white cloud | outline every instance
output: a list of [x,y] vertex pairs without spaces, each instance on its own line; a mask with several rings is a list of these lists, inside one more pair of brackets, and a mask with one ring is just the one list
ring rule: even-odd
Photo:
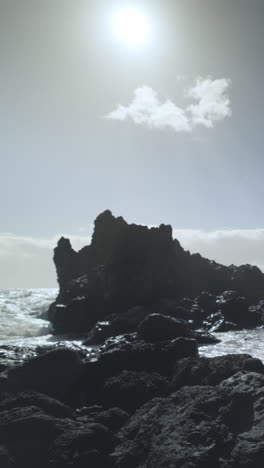
[[205,79],[198,79],[195,86],[187,91],[188,96],[197,100],[197,103],[189,106],[187,110],[191,115],[191,121],[193,126],[201,125],[211,129],[214,125],[214,122],[224,119],[231,116],[230,99],[227,94],[228,89],[230,85],[230,80],[224,79],[219,79],[213,80],[210,78]]
[[[0,288],[53,287],[57,286],[55,269],[52,261],[53,253],[53,249],[61,235],[56,235],[49,238],[39,238],[20,236],[6,233],[0,234]],[[173,234],[181,243],[184,248],[192,253],[197,252],[201,253],[205,257],[215,260],[226,265],[250,263],[264,269],[264,229],[246,230],[227,230],[205,231],[197,230],[173,230]],[[64,236],[70,238],[73,247],[77,250],[90,243],[91,237],[88,235],[71,235],[65,234]]]
[[128,107],[120,106],[106,117],[110,119],[123,121],[129,118],[133,120],[135,124],[144,125],[150,128],[164,128],[169,127],[178,132],[188,132],[191,130],[189,121],[184,110],[174,104],[172,101],[168,100],[163,103],[160,103],[157,93],[150,87],[145,86],[137,89],[134,92],[134,99]]
[[231,116],[230,100],[227,94],[228,89],[230,85],[230,80],[224,78],[214,80],[209,77],[205,79],[197,78],[195,86],[186,90],[186,97],[191,98],[196,102],[185,107],[180,107],[170,100],[163,102],[159,100],[157,92],[146,85],[135,90],[133,99],[128,106],[120,105],[106,116],[107,119],[123,121],[130,119],[136,124],[145,126],[152,129],[162,129],[169,128],[176,132],[190,132],[199,125],[208,128],[212,128],[215,122]]
[[205,257],[227,265],[234,264],[238,265],[248,263],[257,266],[263,270],[264,264],[264,229],[240,230],[232,230],[228,229],[211,231],[191,230],[174,230],[173,234],[181,243],[183,247],[193,253],[198,252]]
[[[0,289],[11,288],[57,287],[56,274],[52,259],[53,255],[53,249],[61,235],[56,235],[49,238],[37,238],[26,236],[20,236],[10,233],[0,233]],[[64,237],[70,237],[72,245],[77,251],[90,242],[90,236],[66,235]]]

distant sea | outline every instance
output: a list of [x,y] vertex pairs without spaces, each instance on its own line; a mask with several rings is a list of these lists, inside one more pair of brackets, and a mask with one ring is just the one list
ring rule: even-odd
[[[56,342],[70,341],[80,345],[82,340],[77,338],[73,341],[67,337],[57,336],[52,335],[49,321],[47,319],[47,313],[49,305],[54,301],[58,293],[58,289],[16,289],[0,290],[0,345],[32,346],[39,345],[49,345]],[[244,330],[236,332],[219,333],[215,334],[221,341],[220,344],[203,346],[199,348],[200,355],[211,357],[231,353],[247,353],[264,361],[264,329],[260,328],[252,330]]]

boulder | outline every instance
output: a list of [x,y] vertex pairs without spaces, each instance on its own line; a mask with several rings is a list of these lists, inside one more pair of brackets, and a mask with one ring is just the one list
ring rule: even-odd
[[113,407],[115,408],[110,408],[97,414],[95,418],[95,422],[102,424],[107,427],[113,432],[118,432],[121,428],[127,421],[129,417],[128,413],[122,409],[118,407]]
[[170,392],[175,391],[184,386],[201,385],[217,385],[224,380],[243,370],[249,371],[258,372],[264,375],[264,366],[259,359],[253,359],[250,355],[244,354],[227,355],[211,358],[202,357],[200,358],[186,358],[176,362],[174,368],[174,374],[169,386]]
[[216,344],[220,342],[222,342],[212,334],[206,331],[196,330],[198,331],[192,331],[190,334],[191,337],[196,340],[198,345],[203,345]]
[[104,313],[102,301],[100,297],[78,296],[70,300],[69,304],[53,304],[49,310],[49,318],[52,322],[53,332],[57,334],[83,334],[89,331],[99,319],[104,317]]
[[234,323],[241,328],[250,326],[254,326],[257,324],[252,322],[253,315],[249,311],[248,304],[247,300],[243,297],[239,296],[239,294],[235,291],[225,291],[222,295],[218,297],[217,301],[217,305],[223,316],[225,321],[228,322]]
[[101,355],[99,361],[102,367],[105,369],[109,376],[114,375],[124,370],[133,370],[138,371],[142,370],[148,372],[157,372],[163,375],[169,375],[176,360],[186,357],[194,357],[198,356],[198,351],[197,344],[195,340],[181,337],[167,342],[148,343],[143,341],[139,341],[111,346],[103,351]]
[[211,315],[217,311],[217,305],[216,301],[217,299],[215,295],[211,294],[207,291],[202,291],[200,295],[195,299],[195,302],[199,307],[205,311],[207,315]]
[[[231,453],[228,466],[232,468],[240,467],[255,468],[262,468],[263,464],[264,444],[264,414],[263,410],[264,404],[264,376],[258,373],[252,372],[240,372],[221,383],[220,387],[231,394],[235,391],[240,391],[245,392],[252,397],[254,404],[254,422],[251,428],[243,433],[239,434],[237,442]],[[240,411],[243,411],[242,406]]]
[[227,462],[237,442],[239,435],[251,429],[254,419],[254,413],[252,397],[248,394],[233,390],[231,396],[229,391],[218,387],[195,387],[185,387],[169,397],[164,399],[160,398],[152,400],[142,407],[132,416],[118,434],[119,442],[113,454],[115,468],[144,468],[179,467],[195,467],[200,468],[225,467],[229,466]]
[[262,411],[261,407],[263,402],[264,392],[264,376],[262,371],[262,373],[246,370],[240,370],[228,378],[223,380],[219,385],[219,386],[232,394],[233,390],[247,393],[251,395],[255,403],[257,403],[258,409]]
[[88,335],[86,339],[83,344],[87,346],[92,345],[96,345],[101,344],[107,339],[111,337],[118,336],[123,334],[127,334],[136,331],[138,326],[141,322],[149,313],[149,309],[141,306],[137,306],[132,308],[125,312],[121,314],[114,314],[106,316],[103,321],[97,322]]
[[[82,373],[79,378],[75,383],[72,393],[74,395],[74,400],[78,401],[82,398],[83,405],[104,404],[106,399],[104,386],[107,379],[120,375],[122,371],[143,372],[147,374],[157,373],[166,377],[172,375],[173,371],[173,367],[177,359],[181,359],[188,356],[194,357],[198,356],[198,350],[196,341],[191,339],[183,338],[179,338],[168,342],[147,343],[143,341],[126,341],[123,343],[112,343],[105,347],[97,359],[88,360],[85,364]],[[138,382],[130,376],[134,374],[123,374],[131,377],[130,384],[136,386]],[[120,406],[116,400],[109,400],[108,405]],[[122,376],[116,380],[121,387],[122,381]],[[142,382],[142,378],[140,378],[139,387]]]
[[159,314],[151,314],[142,321],[138,327],[138,331],[139,335],[143,340],[152,342],[159,341],[164,341],[180,337],[185,337],[189,335],[188,323],[176,319],[172,317],[166,316]]
[[9,410],[0,412],[0,443],[9,448],[10,454],[14,461],[16,466],[21,467],[33,468],[37,466],[41,468],[46,468],[48,460],[48,453],[53,444],[53,440],[62,432],[68,428],[70,424],[69,422],[52,417],[45,414],[39,409],[32,406],[22,408],[16,408]]
[[73,412],[70,407],[65,405],[59,401],[44,394],[39,393],[31,391],[27,391],[29,392],[24,392],[12,394],[2,394],[0,402],[0,412],[3,411],[11,410],[15,408],[23,408],[27,407],[32,406],[41,410],[46,414],[54,417],[63,418],[73,418]]
[[65,465],[65,461],[68,461],[69,465],[77,468],[92,466],[90,467],[106,468],[110,467],[109,454],[113,451],[115,444],[115,435],[105,426],[98,423],[91,423],[74,427],[61,433],[55,440],[50,453],[51,460],[55,466],[64,467]]
[[0,390],[2,385],[2,391],[18,391],[33,390],[40,393],[43,393],[61,401],[71,403],[72,389],[75,382],[80,376],[84,366],[77,352],[66,348],[59,348],[28,360],[23,364],[10,369],[7,374],[5,382],[1,381]]
[[[95,463],[90,466],[101,468],[110,466],[110,461],[109,454],[113,451],[115,443],[115,438],[112,432],[108,428],[101,424],[97,423],[84,423],[66,418],[51,417],[38,408],[31,406],[0,412],[0,446],[4,447],[8,447],[8,453],[2,450],[2,455],[11,464],[13,459],[15,468],[42,468],[53,467],[60,468],[68,466],[79,467],[84,467],[87,461]],[[6,468],[9,464],[0,466]]]
[[128,371],[124,370],[118,375],[110,378],[106,380],[103,391],[104,403],[109,406],[113,406],[117,405],[126,411],[133,412],[138,408],[148,401],[156,397],[162,396],[166,396],[168,389],[168,382],[166,378],[156,373],[149,373],[142,371]]

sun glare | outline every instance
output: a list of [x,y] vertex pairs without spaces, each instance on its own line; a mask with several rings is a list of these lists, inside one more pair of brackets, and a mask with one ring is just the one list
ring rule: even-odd
[[124,8],[117,13],[114,20],[114,28],[117,35],[121,40],[127,43],[132,44],[138,44],[142,43],[146,40],[149,33],[149,25],[147,20],[143,13],[139,10],[134,8]]

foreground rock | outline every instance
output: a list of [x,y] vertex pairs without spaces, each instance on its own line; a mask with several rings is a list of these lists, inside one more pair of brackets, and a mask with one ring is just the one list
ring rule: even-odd
[[233,390],[232,395],[225,388],[213,387],[186,387],[166,399],[155,399],[144,406],[131,417],[129,421],[119,433],[119,442],[113,454],[116,468],[154,468],[166,466],[189,467],[227,467],[232,453],[237,445],[239,434],[251,430],[254,420],[253,399],[249,394]]
[[[114,449],[114,434],[105,426],[98,423],[94,423],[84,424],[76,420],[56,418],[46,414],[41,410],[33,406],[23,408],[16,408],[11,411],[4,411],[0,412],[0,438],[2,445],[8,453],[6,460],[10,466],[17,468],[41,468],[69,466],[80,467],[86,463],[91,466],[110,467],[109,453]],[[1,465],[6,468],[7,465]]]
[[[162,304],[172,311],[173,307],[166,306],[166,301],[180,301],[183,297],[193,298],[198,297],[196,304],[189,310],[178,304],[177,319],[194,320],[195,327],[199,327],[208,316],[217,313],[214,297],[228,290],[236,290],[239,296],[246,297],[251,305],[264,297],[264,275],[258,268],[247,265],[239,267],[232,266],[227,267],[208,260],[197,254],[192,255],[183,249],[177,240],[173,240],[171,225],[162,225],[158,228],[150,228],[133,224],[129,225],[122,217],[115,218],[108,209],[96,219],[91,244],[77,252],[73,250],[68,239],[61,238],[54,252],[54,258],[60,290],[57,300],[50,308],[49,315],[55,333],[78,333],[89,332],[98,321],[110,321],[112,328],[112,335],[134,331],[138,323],[132,325],[128,317],[120,321],[108,318],[109,314],[119,316],[127,312],[131,307],[140,306],[152,308]],[[246,308],[240,316],[226,307],[223,311],[225,323],[236,323],[240,326],[256,326],[253,315]],[[110,337],[109,333],[104,334],[106,327],[100,327],[104,337]],[[159,309],[149,313],[160,313]],[[201,293],[207,289],[207,296]],[[241,302],[240,308],[244,308]],[[93,337],[89,337],[92,343]]]
[[0,380],[0,466],[4,468],[85,468],[162,468],[166,466],[189,468],[236,468],[240,467],[259,468],[263,466],[264,415],[263,407],[264,395],[264,367],[261,361],[248,355],[230,355],[214,358],[199,358],[196,340],[185,337],[164,341],[139,341],[137,334],[123,336],[123,341],[112,339],[108,340],[96,359],[88,358],[72,350],[56,349],[35,357],[2,373]]
[[133,412],[145,403],[154,398],[160,396],[166,396],[168,393],[168,382],[166,378],[157,373],[149,373],[141,371],[128,371],[124,370],[119,374],[106,380],[103,390],[104,403],[109,406],[118,406],[129,412]]
[[55,349],[44,354],[31,359],[18,366],[16,366],[1,374],[0,381],[0,392],[15,392],[28,390],[32,390],[46,394],[65,402],[70,402],[72,395],[72,389],[75,382],[79,377],[84,369],[84,365],[79,355],[74,351],[62,348],[60,349]]
[[111,406],[121,406],[124,410],[132,411],[149,399],[158,395],[163,395],[166,393],[168,384],[166,378],[173,376],[173,368],[176,361],[186,357],[198,357],[198,351],[197,344],[195,340],[184,338],[179,338],[174,340],[165,342],[149,343],[142,341],[126,341],[123,343],[109,343],[101,353],[98,359],[91,360],[87,361],[80,377],[76,382],[73,391],[78,402],[79,395],[82,395],[85,401],[91,404],[99,404]]

